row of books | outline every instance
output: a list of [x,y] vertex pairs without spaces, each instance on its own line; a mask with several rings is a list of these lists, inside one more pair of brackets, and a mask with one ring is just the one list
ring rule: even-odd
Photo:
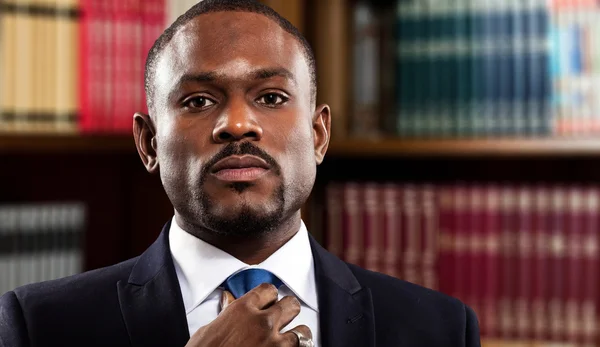
[[76,0],[8,0],[0,2],[0,131],[37,132],[53,132],[68,133],[76,130],[77,100],[77,54],[77,23]]
[[600,107],[594,92],[598,85],[598,66],[600,3],[586,0],[468,0],[445,1],[425,0],[398,0],[394,18],[390,18],[389,12],[368,1],[359,1],[355,8],[352,24],[355,31],[352,38],[353,84],[350,131],[354,136],[369,137],[384,133],[402,137],[474,137],[515,136],[554,136],[595,134],[600,131]]
[[64,277],[82,272],[84,267],[83,261],[86,224],[86,208],[84,204],[76,202],[53,203],[0,204],[0,295],[21,285]]
[[594,346],[599,338],[598,313],[600,298],[598,285],[600,216],[600,186],[536,184],[457,183],[453,184],[344,182],[331,182],[326,188],[324,208],[321,215],[326,247],[344,260],[461,298],[477,312],[483,340],[526,345],[546,343],[568,346]]
[[[144,71],[147,54],[155,41],[167,26],[199,1],[195,0],[5,0],[0,3],[0,132],[113,133],[131,133],[134,112],[147,112],[144,85]],[[277,8],[298,24],[301,20],[297,17],[302,13],[299,0],[265,0],[267,4]]]

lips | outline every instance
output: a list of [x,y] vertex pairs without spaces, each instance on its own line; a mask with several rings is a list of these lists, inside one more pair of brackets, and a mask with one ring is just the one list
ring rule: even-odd
[[250,155],[243,156],[230,156],[219,161],[213,166],[211,172],[214,177],[221,181],[228,182],[248,182],[255,181],[264,176],[270,170],[270,166],[262,159],[258,157]]
[[266,170],[270,170],[270,166],[262,159],[258,157],[250,155],[245,155],[243,156],[230,156],[219,161],[213,166],[211,172],[213,173],[217,173],[220,171],[226,170],[245,169],[258,168]]

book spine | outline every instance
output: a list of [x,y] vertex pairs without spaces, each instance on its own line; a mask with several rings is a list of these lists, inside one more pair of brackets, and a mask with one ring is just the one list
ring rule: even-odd
[[455,216],[456,204],[454,203],[455,197],[455,187],[451,184],[445,184],[438,187],[439,194],[437,196],[437,201],[439,212],[439,257],[438,268],[439,290],[444,293],[451,296],[456,296],[456,285],[455,281],[457,268],[456,263],[456,252],[454,247],[456,239]]
[[355,182],[346,182],[343,187],[343,199],[344,203],[343,220],[343,234],[345,261],[360,266],[362,265],[364,257],[363,251],[364,247],[363,238],[362,217],[361,213],[360,192],[359,194],[360,185]]
[[422,247],[421,266],[422,278],[422,282],[425,287],[438,290],[438,281],[437,272],[435,266],[438,259],[438,247],[437,242],[439,235],[438,208],[436,202],[436,197],[437,191],[433,184],[425,184],[421,190],[421,210],[422,242],[421,240]]
[[499,326],[497,312],[498,312],[499,290],[500,283],[499,278],[499,267],[500,223],[500,201],[499,188],[494,184],[489,184],[484,188],[483,205],[483,219],[482,223],[484,254],[483,259],[482,272],[483,276],[482,291],[483,295],[481,321],[482,337],[493,338],[497,338]]
[[370,182],[362,185],[362,196],[363,206],[362,211],[363,215],[364,259],[365,268],[372,271],[381,271],[380,266],[380,256],[382,247],[381,236],[383,222],[382,224],[381,197],[379,186],[376,183]]
[[386,183],[383,187],[383,212],[384,216],[383,225],[383,244],[382,271],[388,275],[395,277],[401,276],[398,270],[400,267],[402,243],[400,212],[401,211],[400,198],[401,194],[399,185],[392,183]]
[[420,221],[417,212],[417,194],[418,186],[411,183],[403,184],[402,193],[402,218],[403,223],[402,227],[403,231],[403,263],[402,278],[410,282],[418,284],[421,283],[418,260],[420,255]]
[[343,220],[343,204],[342,195],[343,193],[341,185],[333,181],[326,186],[326,218],[327,222],[325,236],[325,245],[329,252],[341,259],[344,259],[344,250],[343,229],[344,225]]
[[534,236],[534,252],[532,260],[533,273],[531,278],[532,290],[532,325],[533,339],[537,341],[543,341],[548,339],[549,332],[547,308],[547,292],[548,288],[545,282],[546,278],[549,273],[548,266],[547,233],[552,226],[549,222],[550,210],[550,198],[549,189],[543,185],[534,188],[534,208],[532,212],[532,232]]

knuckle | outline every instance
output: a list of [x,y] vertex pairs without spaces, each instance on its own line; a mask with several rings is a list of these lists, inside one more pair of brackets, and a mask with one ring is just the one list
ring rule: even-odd
[[312,332],[308,326],[304,325],[300,325],[295,329],[298,329],[302,334],[308,338],[313,339]]
[[283,313],[284,309],[284,307],[281,302],[274,305],[272,306],[273,310],[277,314],[279,315]]
[[301,307],[301,304],[299,300],[294,296],[292,296],[290,300],[291,304],[297,308],[298,309],[302,308]]
[[261,314],[260,316],[259,323],[260,327],[264,330],[271,331],[273,330],[275,326],[275,322],[273,318],[270,314]]
[[285,302],[284,302],[287,308],[288,308],[293,312],[299,312],[301,308],[301,305],[299,300],[294,296],[287,296],[281,300],[284,301],[285,299]]
[[278,294],[278,290],[276,286],[270,283],[263,283],[258,286],[259,287],[261,291],[265,292],[271,296],[277,296]]

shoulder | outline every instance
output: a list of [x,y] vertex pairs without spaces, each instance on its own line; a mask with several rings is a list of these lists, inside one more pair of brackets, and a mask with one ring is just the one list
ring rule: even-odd
[[479,327],[476,315],[473,310],[459,299],[431,289],[393,277],[364,269],[352,264],[347,264],[361,285],[371,291],[373,307],[378,325],[393,330],[400,324],[412,331],[420,331],[426,334],[432,334],[442,339],[461,340],[472,338],[477,340]]
[[431,305],[437,308],[444,308],[448,306],[455,309],[460,308],[464,305],[461,301],[455,298],[438,291],[381,273],[367,270],[352,264],[348,264],[348,266],[361,285],[370,288],[374,295],[382,295],[390,302],[402,301],[403,306],[410,303],[412,305],[427,306]]
[[[31,284],[20,287],[6,293],[0,297],[0,346],[23,346],[51,341],[60,341],[61,337],[68,336],[77,341],[85,341],[84,336],[124,335],[124,328],[121,321],[117,319],[120,315],[120,308],[117,287],[119,281],[126,281],[137,258],[133,258],[122,263],[76,275],[54,280]],[[103,322],[101,326],[92,323],[99,321]]]
[[71,276],[58,279],[30,284],[19,287],[3,295],[0,300],[1,303],[10,302],[17,303],[27,316],[31,313],[35,312],[39,313],[48,309],[61,308],[65,311],[84,303],[91,304],[95,302],[102,305],[102,301],[116,295],[116,283],[121,280],[127,280],[137,258],[133,258],[121,263]]

